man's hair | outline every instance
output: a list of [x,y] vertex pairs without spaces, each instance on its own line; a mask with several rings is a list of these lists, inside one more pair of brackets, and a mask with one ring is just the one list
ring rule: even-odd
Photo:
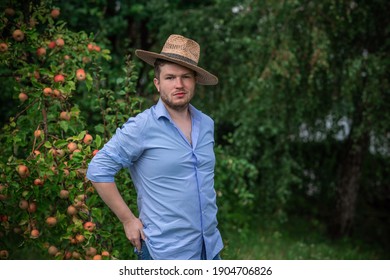
[[[159,79],[161,71],[160,67],[165,65],[166,64],[176,64],[176,63],[162,59],[159,59],[159,58],[155,60],[154,64],[154,68],[155,78],[158,79]],[[196,77],[196,72],[192,70],[194,74],[194,77]]]

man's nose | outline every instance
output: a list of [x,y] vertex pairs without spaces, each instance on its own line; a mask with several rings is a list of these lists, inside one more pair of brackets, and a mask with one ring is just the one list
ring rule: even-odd
[[175,84],[177,88],[183,88],[184,82],[183,84],[183,79],[181,77],[177,77],[175,80]]

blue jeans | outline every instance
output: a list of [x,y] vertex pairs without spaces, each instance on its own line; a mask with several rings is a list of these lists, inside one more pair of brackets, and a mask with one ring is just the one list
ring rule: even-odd
[[[136,253],[139,260],[153,260],[145,243],[146,242],[142,240],[141,245],[141,251],[139,251],[136,249],[135,248],[135,253]],[[205,249],[203,244],[201,256],[201,260],[205,260],[206,258]],[[212,259],[215,260],[221,260],[221,258],[219,254],[218,254]]]

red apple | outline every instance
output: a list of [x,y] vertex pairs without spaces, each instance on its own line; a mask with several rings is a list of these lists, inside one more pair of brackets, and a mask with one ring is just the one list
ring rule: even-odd
[[0,44],[0,52],[5,52],[8,50],[8,46],[7,43],[3,43],[5,42],[1,43]]
[[51,245],[48,249],[48,251],[49,255],[54,256],[58,253],[58,251],[57,247],[56,247],[53,245]]
[[21,92],[18,97],[21,102],[25,102],[28,98],[28,95],[25,93]]
[[79,252],[75,251],[73,251],[72,254],[72,258],[75,259],[80,259],[81,255]]
[[59,18],[58,17],[60,14],[60,10],[58,9],[53,9],[50,14],[53,19]]
[[48,43],[48,47],[51,49],[54,49],[56,46],[56,42],[54,41],[52,41]]
[[90,43],[87,45],[88,52],[89,51],[94,51],[94,44]]
[[96,248],[92,247],[89,247],[85,249],[86,255],[89,256],[93,257],[94,256],[98,253],[97,252]]
[[72,252],[70,251],[65,251],[65,257],[64,255],[65,260],[67,260],[71,259],[72,255]]
[[91,144],[93,140],[93,138],[90,134],[86,134],[83,139],[83,142],[87,145]]
[[81,243],[85,241],[85,237],[81,234],[77,234],[75,237],[76,244],[77,243]]
[[46,96],[50,96],[53,92],[53,90],[51,88],[47,87],[43,89],[43,94]]
[[32,229],[30,234],[31,238],[38,238],[40,234],[39,230],[35,229]]
[[62,74],[58,74],[54,76],[54,82],[59,83],[63,83],[65,80],[64,76]]
[[34,77],[38,80],[40,77],[40,73],[38,71],[34,71]]
[[60,114],[60,119],[68,121],[70,120],[70,116],[69,112],[65,111],[62,111]]
[[20,177],[25,178],[28,176],[29,176],[29,171],[28,167],[22,164],[18,166],[17,169],[18,174],[19,172]]
[[69,205],[71,206],[68,206],[67,210],[67,214],[71,216],[76,215],[78,211],[77,211],[76,207],[72,206],[74,205]]
[[37,205],[36,202],[32,201],[34,202],[30,202],[28,206],[27,211],[30,213],[35,213],[37,209]]
[[54,89],[52,95],[54,98],[60,98],[61,96],[61,91],[60,91],[56,89]]
[[29,204],[27,200],[23,199],[21,201],[20,199],[19,206],[20,208],[24,210],[28,209]]
[[43,186],[44,182],[42,179],[38,178],[37,177],[34,181],[34,185],[39,186]]
[[73,151],[77,149],[77,144],[74,142],[70,142],[67,146],[68,149],[70,153],[71,153],[75,152]]
[[57,149],[56,151],[56,155],[60,158],[61,158],[65,155],[65,151],[62,149]]
[[43,47],[41,47],[37,49],[36,53],[38,57],[45,56],[46,54],[46,49]]
[[84,69],[78,69],[76,72],[76,77],[78,81],[84,81],[86,77],[86,75]]
[[94,225],[96,224],[90,221],[87,222],[85,222],[83,226],[85,230],[89,230],[87,231],[92,232],[95,228],[96,225]]
[[34,137],[38,138],[42,135],[43,131],[38,129],[34,131]]
[[67,199],[69,196],[69,191],[64,189],[61,190],[59,195],[61,199]]
[[18,29],[17,29],[13,31],[12,36],[15,39],[13,40],[19,41],[23,41],[24,39],[24,35],[23,31],[22,31]]
[[0,253],[0,259],[4,259],[2,260],[8,259],[9,255],[9,252],[6,250],[1,250]]
[[63,47],[65,43],[63,39],[62,38],[58,38],[57,40],[56,38],[55,44],[56,42],[56,46],[61,47]]
[[107,251],[106,250],[102,251],[101,255],[104,257],[109,257],[110,255],[111,254]]
[[46,220],[47,225],[51,227],[55,226],[57,223],[57,218],[55,217],[48,217]]

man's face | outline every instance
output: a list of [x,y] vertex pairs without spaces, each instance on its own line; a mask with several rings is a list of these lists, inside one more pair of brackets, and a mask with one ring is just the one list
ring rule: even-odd
[[154,83],[156,87],[160,94],[161,99],[168,108],[178,111],[186,110],[195,92],[195,87],[196,81],[195,76],[193,71],[185,67],[175,64],[167,63],[159,67],[161,71],[159,78],[154,78]]

